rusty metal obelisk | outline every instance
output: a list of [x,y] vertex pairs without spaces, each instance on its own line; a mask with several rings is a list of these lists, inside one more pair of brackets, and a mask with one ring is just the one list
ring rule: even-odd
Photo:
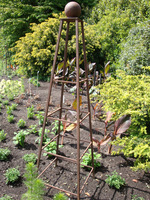
[[[86,56],[85,40],[84,36],[84,32],[83,21],[78,18],[81,13],[81,9],[79,4],[75,2],[70,2],[65,6],[65,11],[67,18],[60,19],[60,24],[55,54],[53,63],[53,67],[51,73],[51,77],[50,81],[48,97],[46,106],[43,126],[40,145],[39,148],[38,160],[37,164],[39,169],[40,164],[41,154],[45,147],[53,141],[56,140],[57,144],[56,154],[50,153],[54,158],[46,168],[40,173],[38,177],[44,174],[44,173],[51,165],[55,163],[55,167],[59,166],[57,160],[62,160],[65,162],[69,162],[74,163],[77,167],[77,184],[76,193],[58,187],[54,185],[48,184],[46,182],[46,186],[53,188],[77,197],[78,200],[80,199],[80,195],[92,172],[94,174],[94,167],[93,150],[92,135],[91,118],[90,103],[89,94],[88,71]],[[71,123],[76,124],[76,147],[77,145],[76,154],[76,159],[70,158],[59,154],[59,141],[62,136],[60,133],[60,128],[61,122],[66,122],[70,123],[70,121],[65,120],[62,116],[62,112],[66,109],[63,102],[64,89],[64,85],[68,83],[76,85],[77,106],[76,121]],[[69,81],[65,80],[66,71],[67,55],[69,28],[70,23],[75,23],[76,47],[76,81]],[[58,53],[61,34],[63,27],[63,23],[67,23],[66,40],[64,52],[64,56],[63,73],[60,79],[55,80],[55,71]],[[50,142],[43,146],[43,138],[45,133],[45,129],[46,123],[48,119],[55,120],[59,120],[59,129],[57,134],[54,138],[50,140]],[[84,155],[90,147],[91,151],[92,159],[92,166],[84,166],[90,168],[88,176],[86,177],[82,187],[80,187],[80,174],[81,160]],[[81,140],[80,137],[80,123],[87,118],[89,118],[89,133],[87,137],[89,137],[89,143],[86,147],[84,151],[81,156],[80,145]],[[54,82],[61,83],[61,89],[60,104],[57,108],[50,111],[49,103],[51,98],[52,89]],[[84,78],[80,78],[79,67],[79,24],[81,24],[82,39],[83,45],[84,62],[85,76]],[[81,113],[80,108],[80,86],[82,83],[86,83],[87,110],[87,112],[84,112],[84,116],[81,120],[80,118]],[[58,118],[52,116],[57,114],[58,112]],[[86,142],[88,141],[83,141]]]

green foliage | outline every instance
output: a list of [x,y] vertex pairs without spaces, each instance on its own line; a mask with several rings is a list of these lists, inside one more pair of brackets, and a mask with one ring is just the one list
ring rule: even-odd
[[35,164],[37,159],[37,155],[35,153],[31,153],[29,154],[25,154],[23,157],[23,161],[24,159],[26,163],[33,162]]
[[[49,75],[52,67],[57,39],[59,25],[60,23],[59,17],[64,17],[64,14],[60,16],[58,15],[54,15],[54,18],[50,18],[44,22],[38,25],[36,24],[32,24],[31,29],[33,33],[27,33],[25,37],[23,37],[18,40],[14,49],[15,53],[14,60],[19,67],[20,72],[23,71],[27,75],[31,75],[36,76],[39,70],[39,76],[44,76]],[[98,50],[97,56],[99,53],[98,49],[100,47],[95,30],[90,27],[85,26],[85,33],[86,45],[87,57],[89,61],[93,60],[93,54]],[[71,24],[70,27],[68,46],[68,50],[67,54],[69,59],[75,57],[76,48],[75,41],[76,43],[76,38],[74,34],[75,32],[75,28],[74,24]],[[65,41],[66,29],[66,24],[65,22],[61,36],[59,52],[57,59],[58,63],[63,60],[64,54]],[[83,55],[82,41],[82,37],[80,32],[79,40],[80,46],[80,54]],[[81,32],[81,27],[79,31]]]
[[[44,156],[52,157],[53,156],[47,153],[51,153],[56,154],[56,151],[57,145],[56,141],[52,141],[51,143],[47,145],[47,146],[43,149],[47,152],[43,153],[43,157]],[[46,144],[50,141],[48,140],[44,143]],[[63,145],[59,145],[60,147]]]
[[40,87],[40,84],[36,78],[32,77],[30,80],[30,84],[31,82],[34,86],[39,87]]
[[3,131],[5,130],[1,130],[0,133],[0,142],[6,139],[6,136],[8,134]]
[[31,162],[26,165],[26,171],[24,175],[24,176],[26,180],[24,182],[27,188],[27,192],[24,194],[23,194],[21,199],[24,200],[35,200],[40,199],[38,200],[43,200],[44,190],[44,184],[42,180],[37,178],[38,173],[37,172],[37,167]]
[[132,196],[131,200],[146,200],[142,197],[137,197],[137,195],[132,195]]
[[20,128],[24,128],[26,126],[26,122],[22,119],[21,119],[17,122],[17,126]]
[[117,189],[120,189],[122,185],[123,186],[125,183],[125,179],[123,178],[119,175],[118,174],[115,170],[113,173],[112,171],[112,175],[106,175],[108,178],[105,180],[107,184],[111,187],[113,187]]
[[8,100],[4,100],[3,103],[3,105],[9,105],[9,101]]
[[[52,123],[52,127],[53,126],[51,134],[57,135],[59,128],[59,122],[60,121],[56,120]],[[61,121],[60,126],[60,131],[64,130],[63,129],[63,125]]]
[[117,67],[122,69],[126,71],[127,74],[131,74],[135,75],[140,74],[145,72],[145,68],[144,70],[143,66],[148,66],[149,64],[149,55],[150,49],[149,45],[150,37],[150,32],[149,28],[150,22],[148,21],[146,21],[138,24],[130,30],[128,35],[124,43],[122,43],[121,48],[121,52],[119,56],[119,60],[117,66]]
[[118,54],[119,54],[121,50],[121,46],[119,45],[123,42],[121,41],[126,41],[126,37],[127,37],[130,30],[133,27],[139,22],[143,22],[144,21],[149,20],[149,13],[150,9],[148,0],[145,1],[141,0],[136,1],[130,0],[129,1],[125,0],[120,1],[116,0],[100,0],[96,5],[91,11],[87,20],[88,23],[92,24],[93,28],[95,27],[95,31],[97,35],[97,37],[100,36],[101,51],[101,55],[98,56],[99,60],[102,59],[96,64],[100,63],[102,65],[110,60],[112,62],[111,63],[118,58]]
[[[84,167],[86,166],[82,166],[84,165],[89,166],[92,166],[92,159],[91,150],[89,150],[89,153],[85,153],[83,157],[82,158],[83,161],[80,163],[83,164],[83,165],[80,166]],[[101,155],[94,152],[93,153],[94,163],[94,167],[95,169],[101,166],[101,164],[98,160],[97,162],[97,159],[100,159]]]
[[130,114],[131,116],[132,122],[128,131],[131,134],[127,137],[123,137],[122,139],[118,138],[118,139],[112,143],[117,145],[117,144],[121,147],[117,152],[123,152],[127,157],[135,155],[136,160],[135,165],[136,169],[142,169],[147,170],[150,165],[150,155],[148,152],[150,149],[150,139],[149,135],[150,131],[150,123],[149,125],[150,117],[150,89],[149,91],[150,85],[150,80],[149,76],[143,75],[135,75],[137,76],[130,75],[126,75],[125,72],[118,70],[116,74],[116,78],[111,77],[102,85],[97,86],[96,89],[97,94],[92,96],[95,97],[95,101],[103,101],[103,108],[106,112],[110,111],[116,113],[113,119],[118,119],[121,115]]
[[40,111],[39,110],[37,114],[35,114],[35,115],[39,121],[39,125],[41,126],[42,125],[44,121],[44,118],[43,113],[45,112]]
[[0,149],[0,160],[7,160],[9,155],[10,155],[10,150],[6,148],[5,149],[1,148]]
[[20,130],[17,134],[17,132],[14,132],[15,135],[17,135],[13,137],[13,143],[16,145],[21,145],[19,146],[24,147],[24,144],[26,135],[30,134],[28,132],[24,130]]
[[27,118],[29,119],[33,119],[34,117],[34,106],[30,106],[32,107],[28,107],[27,110]]
[[12,110],[16,110],[18,105],[18,104],[13,103],[11,106]]
[[55,194],[53,198],[53,200],[67,200],[68,198],[64,195],[65,194],[60,192],[56,194]]
[[14,121],[14,116],[13,115],[9,115],[8,114],[7,119],[9,123],[13,123]]
[[4,196],[0,198],[0,200],[13,200],[12,197],[8,196],[9,195],[4,195]]
[[18,169],[14,168],[11,168],[7,169],[5,174],[4,174],[6,178],[6,182],[7,184],[10,183],[10,184],[15,182],[18,181],[19,177],[20,177],[20,173]]
[[12,115],[12,107],[10,106],[6,106],[6,112],[8,115]]
[[[43,145],[49,138],[48,137],[48,133],[51,132],[47,129],[45,129],[45,131],[43,139]],[[42,128],[40,128],[38,132],[39,137],[34,141],[39,144],[40,144],[42,132]]]
[[[24,86],[22,80],[6,80],[2,79],[0,83],[0,92],[3,96],[4,97],[8,97],[13,95],[14,97],[19,95],[20,94],[24,92]],[[6,105],[8,105],[7,103]]]
[[30,133],[36,134],[38,132],[37,127],[37,125],[32,125],[28,128],[31,128],[28,130],[29,132]]

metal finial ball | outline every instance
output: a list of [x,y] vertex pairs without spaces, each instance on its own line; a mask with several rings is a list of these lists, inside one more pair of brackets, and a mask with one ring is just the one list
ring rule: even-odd
[[79,17],[81,13],[81,9],[80,5],[76,2],[74,1],[72,1],[67,4],[66,5],[64,10],[67,17]]

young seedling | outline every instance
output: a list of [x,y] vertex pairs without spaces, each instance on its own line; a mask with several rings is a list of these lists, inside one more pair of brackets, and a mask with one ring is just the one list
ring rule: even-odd
[[30,106],[32,107],[28,107],[27,110],[27,118],[29,119],[33,119],[34,117],[34,106]]
[[9,123],[13,123],[14,121],[14,116],[13,115],[9,115],[8,114],[7,119]]
[[107,184],[111,187],[113,187],[117,189],[120,189],[121,187],[121,186],[125,185],[125,179],[123,178],[119,175],[118,174],[115,170],[113,173],[112,171],[112,175],[106,175],[108,178],[105,180]]
[[55,193],[53,200],[68,200],[67,196],[65,196],[65,194],[60,192],[56,194]]
[[27,189],[26,193],[23,194],[21,200],[43,200],[43,196],[45,192],[44,191],[44,182],[40,179],[36,177],[38,176],[37,167],[32,163],[34,162],[31,162],[26,165],[26,171],[24,175],[25,180],[24,182],[27,188]]
[[[92,166],[92,158],[91,151],[89,148],[89,153],[85,153],[83,157],[82,158],[83,161],[81,162],[82,166],[81,164],[82,167],[88,166]],[[94,163],[94,167],[95,169],[101,166],[101,163],[98,161],[96,160],[101,159],[101,155],[94,152],[93,151]]]
[[10,155],[10,150],[7,148],[3,149],[5,148],[0,148],[0,160],[3,161],[7,160],[9,155]]
[[32,154],[26,154],[22,157],[23,159],[26,163],[33,162],[35,164],[37,159],[37,155],[34,153],[30,153]]
[[39,125],[41,126],[42,125],[44,121],[44,118],[43,113],[45,112],[40,111],[36,114],[35,114],[37,118],[38,120],[39,118]]
[[17,181],[18,181],[19,177],[20,177],[20,173],[18,169],[14,168],[11,168],[7,169],[5,174],[4,174],[6,178],[6,184],[10,184],[9,183],[11,184]]
[[11,106],[6,106],[6,112],[8,115],[12,115],[12,111],[13,111]]
[[5,130],[1,130],[0,133],[0,142],[6,139],[6,136],[8,134],[3,131]]
[[13,200],[12,197],[9,196],[5,194],[4,196],[0,198],[0,200]]
[[19,146],[24,147],[24,144],[26,135],[27,135],[30,133],[24,130],[20,130],[18,133],[14,132],[15,135],[17,135],[13,137],[13,143],[16,145],[21,145]]
[[13,103],[11,106],[12,110],[16,110],[18,105],[19,104]]
[[[45,143],[45,144],[49,143],[49,144],[43,149],[47,152],[43,153],[43,156],[48,156],[49,158],[53,156],[52,155],[48,153],[51,153],[56,154],[56,151],[57,145],[56,141],[52,141],[50,144],[49,141],[48,139]],[[61,146],[63,145],[59,145],[59,148],[63,147]]]
[[22,119],[20,119],[17,124],[18,127],[20,128],[24,128],[26,126],[26,122]]

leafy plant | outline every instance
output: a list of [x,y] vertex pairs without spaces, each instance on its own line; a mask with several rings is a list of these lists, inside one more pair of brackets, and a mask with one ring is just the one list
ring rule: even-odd
[[0,142],[6,139],[6,136],[8,134],[3,131],[5,130],[1,130],[0,133]]
[[19,146],[24,147],[24,144],[26,135],[30,134],[28,132],[24,130],[20,130],[17,134],[17,132],[14,132],[15,135],[17,135],[13,137],[13,143],[16,145],[21,145]]
[[8,100],[4,100],[3,103],[3,105],[9,105],[9,101]]
[[56,194],[55,194],[53,198],[53,200],[67,200],[68,198],[64,195],[66,194],[60,192]]
[[4,160],[3,161],[7,160],[9,155],[10,155],[10,150],[8,148],[2,149],[4,148],[0,148],[0,160]]
[[29,126],[30,130],[29,128],[29,133],[37,134],[36,133],[38,132],[37,127],[37,125],[31,125]]
[[9,195],[4,195],[4,196],[0,198],[0,200],[13,200],[12,197],[8,196]]
[[29,119],[33,119],[34,115],[34,106],[30,107],[28,107],[27,110],[27,118]]
[[14,121],[14,116],[13,115],[9,115],[8,114],[7,119],[9,123],[13,123]]
[[11,106],[12,110],[16,110],[18,105],[19,104],[13,103]]
[[24,175],[24,177],[26,180],[24,182],[27,188],[27,192],[24,194],[22,196],[21,200],[35,200],[40,199],[38,200],[43,200],[44,190],[44,184],[42,180],[36,177],[38,176],[37,167],[32,163],[34,162],[29,162],[31,163],[26,164],[26,171]]
[[8,184],[9,183],[13,183],[17,181],[18,181],[19,177],[20,177],[20,173],[18,169],[14,168],[11,168],[7,169],[5,174],[4,174],[6,178],[6,183]]
[[[38,132],[39,137],[35,140],[35,144],[36,143],[40,144],[42,132],[42,128],[40,128]],[[48,137],[48,133],[51,132],[47,129],[45,129],[45,133],[43,139],[43,145],[49,138]]]
[[107,184],[111,187],[113,187],[117,189],[120,189],[122,185],[123,186],[125,183],[125,179],[123,178],[119,175],[118,174],[115,170],[113,173],[112,171],[112,175],[106,175],[108,178],[105,180]]
[[[47,146],[43,149],[47,152],[43,153],[43,157],[44,156],[52,157],[52,155],[48,153],[51,153],[56,154],[56,151],[57,145],[56,141],[53,141],[47,145]],[[44,143],[46,144],[50,141],[48,140]],[[59,145],[60,148],[62,145]]]
[[[51,124],[53,126],[51,134],[57,135],[59,128],[59,122],[60,121],[56,120]],[[64,130],[63,129],[63,125],[61,121],[60,126],[60,131]]]
[[37,118],[38,120],[39,118],[39,125],[42,125],[44,121],[44,116],[42,114],[45,112],[40,111],[36,114],[35,114]]
[[131,200],[146,200],[142,197],[137,197],[137,195],[132,195],[132,196]]
[[17,122],[17,126],[20,128],[24,128],[26,126],[26,122],[22,119],[21,119]]
[[8,115],[12,115],[12,107],[10,106],[6,106],[6,112]]
[[35,153],[31,153],[29,154],[25,154],[23,157],[23,161],[24,159],[26,163],[33,162],[35,164],[37,159],[37,155]]
[[[80,163],[84,165],[80,165],[83,167],[88,166],[92,166],[92,158],[91,151],[89,148],[89,153],[85,153],[83,157],[82,158],[83,161]],[[101,155],[94,152],[93,152],[94,166],[95,169],[101,166],[101,163],[98,161],[96,160],[100,159]]]

